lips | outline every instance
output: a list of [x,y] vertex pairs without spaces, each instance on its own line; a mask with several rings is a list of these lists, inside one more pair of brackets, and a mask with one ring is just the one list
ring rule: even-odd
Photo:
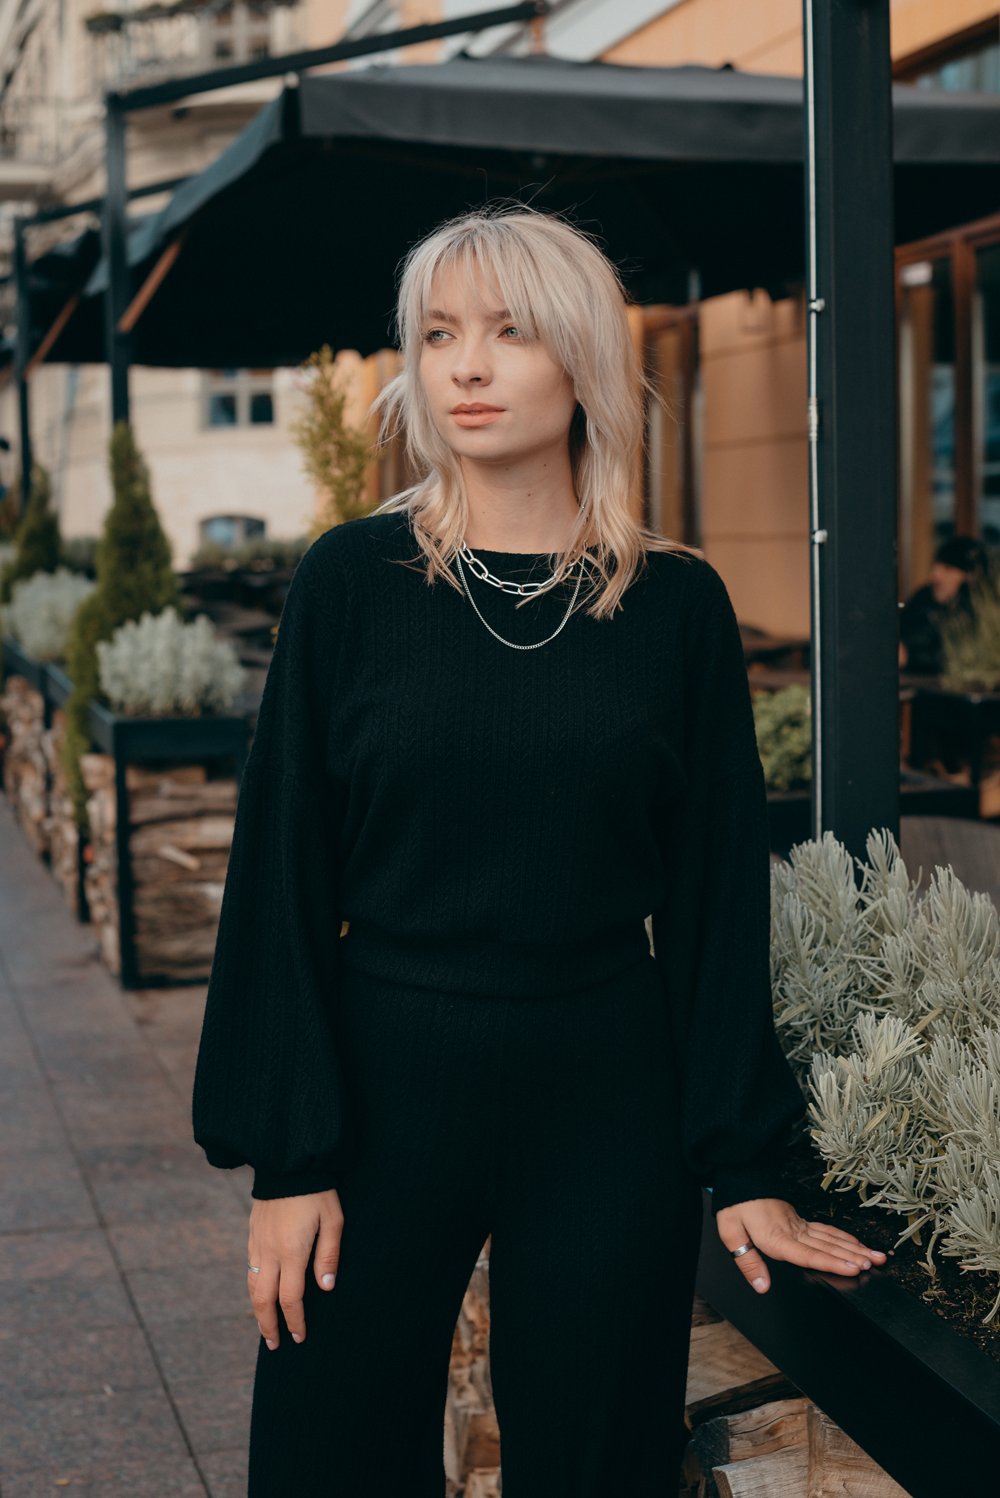
[[490,424],[498,419],[504,413],[503,408],[478,403],[462,403],[453,408],[451,413],[456,422],[462,427],[476,427]]

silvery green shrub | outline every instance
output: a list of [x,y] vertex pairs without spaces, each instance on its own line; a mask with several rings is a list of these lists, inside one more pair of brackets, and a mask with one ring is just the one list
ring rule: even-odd
[[61,566],[53,573],[40,572],[13,585],[11,603],[2,610],[4,632],[18,640],[29,654],[39,661],[54,661],[63,659],[70,627],[79,604],[94,591],[95,583]]
[[[950,868],[936,868],[926,894],[918,896],[891,835],[871,834],[859,883],[851,857],[831,834],[793,849],[788,864],[776,867],[772,879],[772,986],[777,1033],[811,1101],[812,1138],[827,1168],[823,1186],[858,1191],[866,1205],[904,1213],[908,1224],[899,1241],[928,1232],[927,1264],[932,1273],[934,1247],[960,1259],[963,1267],[1000,1274],[1000,921],[989,897],[969,892]],[[1000,1294],[986,1320],[1000,1310]]]
[[145,612],[138,622],[128,621],[115,631],[110,641],[97,643],[101,687],[118,713],[140,716],[193,715],[227,710],[240,692],[247,677],[230,642],[218,639],[205,615],[185,625],[171,606],[155,616]]

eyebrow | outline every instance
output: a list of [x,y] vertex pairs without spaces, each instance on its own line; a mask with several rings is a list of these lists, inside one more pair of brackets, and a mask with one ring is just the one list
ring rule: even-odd
[[[460,320],[451,313],[443,309],[431,308],[426,315],[427,321],[456,322]],[[511,319],[511,314],[507,308],[499,308],[485,312],[486,319],[494,324]]]

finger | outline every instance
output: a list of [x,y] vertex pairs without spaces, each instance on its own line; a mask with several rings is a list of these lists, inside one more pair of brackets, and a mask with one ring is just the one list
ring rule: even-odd
[[851,1277],[861,1272],[863,1262],[860,1255],[855,1258],[847,1258],[841,1253],[834,1253],[804,1241],[789,1240],[776,1251],[775,1256],[804,1267]]
[[283,1258],[281,1266],[278,1293],[278,1299],[290,1334],[294,1342],[300,1343],[305,1339],[306,1329],[303,1302],[305,1275],[305,1265],[301,1260],[289,1262]]
[[831,1253],[836,1257],[842,1257],[857,1264],[865,1270],[870,1269],[874,1260],[885,1261],[886,1255],[880,1251],[870,1249],[850,1235],[840,1234],[835,1237],[820,1231],[815,1231],[811,1224],[807,1234],[801,1240]]
[[334,1288],[338,1268],[343,1217],[324,1214],[321,1220],[314,1258],[314,1274],[317,1282],[321,1288],[328,1291]]
[[770,1277],[765,1263],[756,1248],[751,1248],[748,1252],[742,1255],[735,1261],[740,1270],[756,1292],[761,1294],[766,1293],[770,1286]]
[[262,1265],[256,1274],[248,1269],[248,1288],[253,1309],[261,1334],[270,1350],[275,1350],[279,1342],[279,1327],[276,1306],[279,1279],[277,1265],[270,1266]]
[[886,1255],[880,1250],[868,1248],[863,1241],[844,1231],[824,1223],[808,1223],[807,1227],[810,1232],[831,1240],[847,1249],[856,1249],[869,1255],[885,1259]]

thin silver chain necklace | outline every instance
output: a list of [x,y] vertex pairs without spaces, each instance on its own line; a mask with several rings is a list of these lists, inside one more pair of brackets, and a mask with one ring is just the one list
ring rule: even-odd
[[509,641],[490,626],[479,610],[470,591],[463,566],[463,556],[470,560],[470,567],[474,561],[477,567],[483,569],[483,573],[476,570],[475,574],[505,592],[516,592],[519,587],[532,588],[532,592],[520,596],[531,596],[552,584],[552,577],[545,584],[533,585],[529,584],[523,585],[506,584],[487,572],[483,564],[474,558],[463,543],[455,557],[461,581],[466,595],[480,621],[493,637],[509,648],[522,651],[538,649],[554,640],[564,629],[574,609],[582,583],[586,558],[582,557],[574,565],[579,569],[576,586],[565,615],[556,630],[549,636],[535,644],[524,645]]

